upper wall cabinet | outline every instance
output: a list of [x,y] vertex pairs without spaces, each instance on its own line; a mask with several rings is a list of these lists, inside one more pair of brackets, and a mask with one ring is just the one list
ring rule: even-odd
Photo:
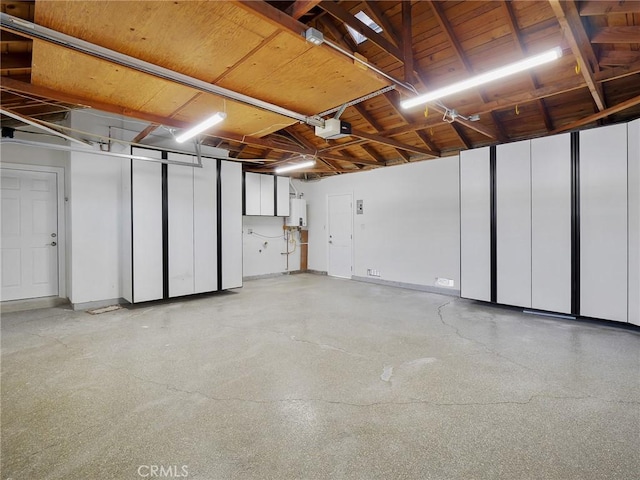
[[288,177],[279,177],[248,172],[245,174],[243,196],[244,194],[244,209],[243,214],[250,216],[289,216],[289,181]]

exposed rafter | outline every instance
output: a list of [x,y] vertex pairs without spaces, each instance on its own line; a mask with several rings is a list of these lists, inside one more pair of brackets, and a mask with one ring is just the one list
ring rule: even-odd
[[385,37],[379,34],[359,20],[341,6],[331,1],[325,1],[320,2],[319,6],[328,13],[366,37],[380,48],[400,61],[403,61],[403,55],[399,48],[386,39]]
[[[522,39],[511,3],[507,0],[503,0],[502,3],[515,44],[523,58],[526,54],[526,48]],[[543,119],[547,131],[553,130],[553,123],[550,116],[543,99],[537,100],[538,108]],[[530,73],[529,79],[532,90],[541,87],[534,73]]]
[[402,43],[404,67],[404,80],[409,83],[414,84],[414,58],[412,46],[412,42],[413,38],[412,31],[411,2],[407,1],[408,2],[402,2],[401,10],[402,14]]
[[597,83],[594,77],[594,73],[600,68],[588,37],[585,31],[574,3],[570,0],[565,1],[555,0],[549,0],[550,4],[576,59],[579,63],[580,69],[591,94],[598,110],[601,111],[606,108],[603,91],[601,85]]
[[627,100],[607,109],[570,123],[550,133],[554,134],[578,128],[627,109],[640,104],[640,95]]
[[640,13],[640,1],[634,0],[589,0],[581,2],[580,12],[580,16],[606,15],[611,14],[619,14]]
[[402,47],[402,42],[401,35],[399,34],[383,12],[378,2],[369,0],[365,2],[365,7],[371,15],[374,20],[383,30],[382,34],[385,36],[398,47]]
[[[357,104],[353,106],[353,107],[364,120],[374,129],[376,133],[379,133],[382,129],[378,123],[366,110],[361,104]],[[407,161],[409,160],[409,156],[404,150],[394,147],[394,150],[403,158]]]
[[[474,70],[471,64],[467,58],[460,43],[457,38],[446,16],[442,7],[438,2],[430,1],[431,6],[435,17],[442,30],[449,42],[460,62],[469,74],[473,74]],[[497,116],[493,112],[489,112],[492,120],[497,129],[498,135],[498,139],[501,141],[507,141],[508,137],[502,125]],[[485,93],[482,89],[478,89],[479,96],[484,103],[488,103],[488,99]]]
[[321,0],[297,0],[287,8],[286,13],[295,19],[299,19],[306,14],[318,4]]

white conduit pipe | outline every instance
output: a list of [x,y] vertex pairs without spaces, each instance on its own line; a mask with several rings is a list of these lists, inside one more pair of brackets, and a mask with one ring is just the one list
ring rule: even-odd
[[138,155],[102,151],[77,148],[65,145],[51,144],[26,140],[6,138],[4,138],[0,141],[0,145],[9,144],[14,144],[39,148],[44,148],[48,149],[84,153],[94,155],[115,157],[120,158],[126,158],[134,160],[148,161],[158,163],[185,166],[196,168],[202,168],[202,164],[177,161],[166,159],[159,159]]

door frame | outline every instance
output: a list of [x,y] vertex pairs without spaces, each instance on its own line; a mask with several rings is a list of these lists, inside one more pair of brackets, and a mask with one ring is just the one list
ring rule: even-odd
[[57,218],[58,268],[58,292],[57,296],[61,298],[67,298],[66,263],[66,238],[67,234],[66,229],[66,213],[65,204],[66,200],[65,177],[65,169],[61,167],[53,167],[29,164],[23,164],[9,163],[1,162],[0,167],[1,169],[26,171],[31,172],[37,172],[54,173],[56,176]]
[[[353,192],[343,192],[341,193],[335,193],[327,194],[326,199],[326,227],[325,231],[326,251],[326,255],[327,275],[329,275],[330,259],[329,237],[330,233],[330,205],[329,198],[335,196],[349,195],[351,200],[351,246],[350,250],[351,266],[351,278],[353,277],[355,269],[354,258],[354,212],[353,208],[354,196]],[[345,278],[343,277],[335,277],[338,278]]]

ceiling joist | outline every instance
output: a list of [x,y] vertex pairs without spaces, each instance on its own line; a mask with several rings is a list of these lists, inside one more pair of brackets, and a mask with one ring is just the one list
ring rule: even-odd
[[577,61],[580,69],[598,110],[601,111],[606,108],[603,91],[601,85],[596,82],[594,78],[594,72],[598,70],[599,66],[591,44],[582,24],[578,13],[574,3],[570,0],[565,1],[555,0],[549,0],[550,4]]

